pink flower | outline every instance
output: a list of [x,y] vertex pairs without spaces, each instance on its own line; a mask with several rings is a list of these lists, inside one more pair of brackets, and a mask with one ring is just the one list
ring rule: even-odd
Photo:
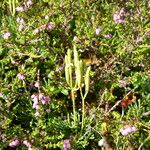
[[4,39],[8,39],[10,37],[11,33],[10,32],[6,32],[3,37]]
[[26,140],[24,140],[23,143],[27,148],[31,148],[31,143]]
[[15,139],[17,140],[15,140],[10,143],[9,144],[10,147],[14,147],[18,145],[19,145],[19,140]]
[[128,127],[124,127],[120,129],[121,134],[123,135],[127,135],[133,132],[136,132],[137,129],[133,126],[126,126]]
[[125,22],[123,18],[124,18],[126,14],[125,13],[123,8],[118,12],[116,12],[113,16],[113,20],[114,18],[115,23],[121,23]]
[[42,104],[44,105],[51,99],[47,96],[43,96],[41,100]]
[[33,31],[33,34],[35,34],[39,33],[40,30],[37,28]]
[[27,10],[27,8],[22,6],[20,7],[16,7],[16,11],[18,11],[22,12]]
[[20,26],[19,24],[18,31],[22,31],[24,29],[24,25],[21,24]]
[[77,43],[81,42],[80,41],[78,37],[76,36],[74,36],[73,41]]
[[102,30],[99,26],[96,30],[96,35],[99,35]]
[[105,34],[107,35],[103,35],[103,37],[107,38],[111,38],[112,36],[112,34]]
[[28,7],[33,4],[32,1],[33,0],[28,0],[26,3],[27,7]]
[[66,139],[67,140],[64,140],[63,144],[63,148],[66,149],[70,149],[71,147],[70,140]]
[[49,22],[47,26],[47,30],[52,30],[54,27],[54,23],[53,22]]
[[25,24],[25,22],[23,18],[19,18],[19,17],[15,20],[18,22],[16,23]]
[[0,97],[3,97],[3,93],[1,91],[0,93]]
[[25,79],[24,75],[23,75],[20,73],[18,73],[17,76],[19,80],[24,80]]
[[40,87],[40,84],[37,80],[34,85],[37,89],[38,88]]
[[122,17],[118,14],[114,14],[113,18],[116,24],[117,23],[123,23],[124,21],[124,20],[120,18]]

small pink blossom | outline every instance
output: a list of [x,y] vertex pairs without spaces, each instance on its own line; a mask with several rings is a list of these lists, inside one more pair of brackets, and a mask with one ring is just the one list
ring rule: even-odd
[[137,129],[133,126],[128,126],[130,127],[124,127],[120,129],[121,134],[123,135],[127,135],[133,132],[136,132]]
[[73,41],[77,43],[80,42],[79,38],[76,36],[74,36]]
[[10,143],[9,144],[10,147],[14,147],[19,145],[19,143],[20,145],[19,140],[15,139],[17,140],[15,140]]
[[116,24],[117,23],[121,23],[125,22],[124,19],[124,18],[126,15],[123,7],[121,10],[116,12],[113,16],[113,18]]
[[63,144],[63,148],[66,149],[70,149],[71,147],[70,140],[66,139],[67,140],[64,140]]
[[0,97],[3,97],[3,93],[1,91],[0,93]]
[[6,32],[6,34],[5,32],[3,38],[6,39],[8,39],[10,37],[11,33],[10,32]]
[[107,35],[103,35],[103,37],[108,38],[112,38],[112,34],[105,34]]
[[23,80],[25,79],[24,75],[20,73],[17,74],[18,79]]
[[20,26],[19,24],[18,31],[22,31],[24,29],[24,25],[21,24]]
[[43,96],[45,97],[42,97],[41,101],[44,106],[50,99],[48,96]]
[[37,89],[38,88],[40,87],[40,84],[37,80],[34,85]]
[[117,23],[123,23],[124,21],[124,20],[120,18],[122,17],[118,14],[114,14],[113,18],[116,24]]
[[33,34],[36,34],[40,32],[40,31],[37,27],[33,32]]
[[27,7],[31,7],[29,6],[33,4],[32,1],[33,0],[28,0],[26,3]]
[[49,22],[47,26],[47,30],[52,30],[54,27],[54,23],[53,22]]
[[97,29],[96,27],[96,35],[99,35],[102,30],[99,26]]
[[31,148],[32,144],[31,146],[31,143],[26,140],[24,140],[23,143],[27,148]]
[[16,11],[18,11],[22,12],[27,10],[27,8],[22,6],[18,7],[16,7]]
[[19,17],[15,20],[18,22],[16,23],[25,24],[25,22],[23,18],[19,18]]

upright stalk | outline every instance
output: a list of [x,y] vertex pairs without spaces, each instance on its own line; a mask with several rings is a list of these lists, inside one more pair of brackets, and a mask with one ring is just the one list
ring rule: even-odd
[[75,101],[75,94],[73,88],[71,91],[71,97],[73,105],[73,115],[74,125],[76,125],[76,121],[77,119],[76,114]]

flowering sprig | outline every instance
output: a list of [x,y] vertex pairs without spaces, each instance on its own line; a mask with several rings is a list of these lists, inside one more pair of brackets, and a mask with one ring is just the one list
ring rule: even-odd
[[124,136],[137,131],[136,127],[132,126],[126,126],[128,127],[123,127],[120,129],[120,133]]
[[17,139],[15,140],[14,140],[11,142],[9,144],[10,147],[15,147],[19,145],[20,143],[18,139]]

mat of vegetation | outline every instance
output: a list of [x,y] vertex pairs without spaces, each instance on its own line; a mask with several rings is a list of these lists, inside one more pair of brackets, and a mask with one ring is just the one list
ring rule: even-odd
[[66,150],[68,149],[75,150],[149,150],[150,146],[150,44],[150,0],[49,0],[1,0],[0,3],[0,150]]

